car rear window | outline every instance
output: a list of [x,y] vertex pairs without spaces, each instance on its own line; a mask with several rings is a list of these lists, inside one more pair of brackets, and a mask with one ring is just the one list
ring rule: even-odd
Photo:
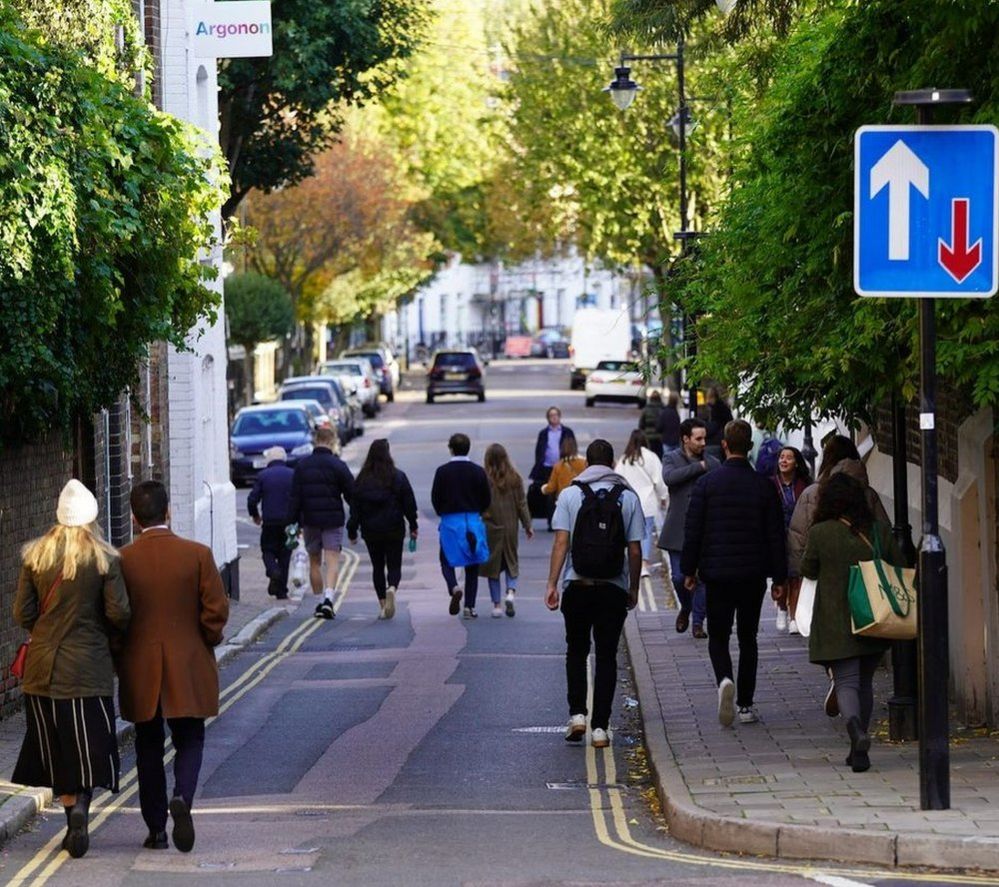
[[364,374],[361,365],[350,363],[328,363],[323,365],[325,373],[330,374],[348,374],[360,376]]
[[281,391],[280,400],[316,400],[323,404],[337,401],[332,388],[327,386],[319,387],[298,386]]
[[372,364],[375,369],[381,369],[384,365],[384,361],[381,355],[377,352],[358,352],[350,352],[347,356],[367,358]]
[[599,362],[596,368],[599,370],[603,370],[626,373],[638,373],[639,369],[638,365],[632,362],[609,360],[605,360]]
[[290,432],[307,430],[308,423],[304,414],[299,409],[289,410],[270,410],[243,414],[237,417],[232,430],[233,435],[253,435]]
[[456,369],[461,370],[475,368],[475,359],[473,355],[467,352],[457,352],[455,353],[440,353],[435,356],[434,368],[439,369]]

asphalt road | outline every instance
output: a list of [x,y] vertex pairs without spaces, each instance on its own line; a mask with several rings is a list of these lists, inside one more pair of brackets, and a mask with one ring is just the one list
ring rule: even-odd
[[[516,618],[492,619],[483,580],[477,621],[450,618],[436,559],[435,522],[428,508],[433,468],[447,458],[446,439],[456,429],[470,434],[476,460],[491,441],[502,441],[526,476],[547,406],[559,403],[582,443],[603,435],[620,450],[639,415],[635,406],[584,407],[582,392],[569,392],[566,364],[540,361],[491,366],[486,404],[459,397],[425,405],[420,391],[403,392],[344,454],[356,471],[371,438],[387,436],[397,462],[411,477],[421,507],[422,535],[416,555],[406,555],[397,617],[388,623],[374,620],[377,609],[362,546],[348,556],[348,583],[335,622],[313,620],[311,599],[223,671],[223,712],[209,726],[202,784],[195,808],[197,843],[193,854],[140,849],[144,833],[134,790],[134,755],[124,754],[122,794],[96,798],[90,852],[80,861],[52,851],[64,829],[62,814],[48,817],[4,848],[2,874],[10,884],[95,885],[284,885],[615,884],[782,885],[810,880],[845,887],[856,882],[804,866],[696,852],[669,838],[657,816],[626,668],[622,668],[612,750],[565,744],[560,733],[566,718],[562,622],[541,603],[551,538],[539,521],[534,541],[521,541],[522,570]],[[240,541],[255,546],[255,528],[243,522]]]

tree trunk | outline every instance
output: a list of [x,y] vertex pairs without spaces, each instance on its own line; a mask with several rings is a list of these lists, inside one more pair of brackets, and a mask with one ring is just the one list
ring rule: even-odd
[[254,355],[255,343],[244,343],[244,394],[246,405],[251,405],[254,401],[255,392],[254,375]]

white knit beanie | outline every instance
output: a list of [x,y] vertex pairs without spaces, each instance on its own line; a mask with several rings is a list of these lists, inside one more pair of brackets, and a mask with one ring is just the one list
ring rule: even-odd
[[72,479],[65,484],[60,494],[57,507],[56,516],[58,523],[64,526],[71,527],[88,525],[94,522],[98,515],[98,504],[96,499],[89,489],[76,479]]

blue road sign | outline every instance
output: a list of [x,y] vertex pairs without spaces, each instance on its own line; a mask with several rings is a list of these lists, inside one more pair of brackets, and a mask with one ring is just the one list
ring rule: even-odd
[[999,287],[999,185],[999,132],[993,125],[976,126],[863,126],[855,133],[854,289],[861,296],[954,297],[990,297]]

